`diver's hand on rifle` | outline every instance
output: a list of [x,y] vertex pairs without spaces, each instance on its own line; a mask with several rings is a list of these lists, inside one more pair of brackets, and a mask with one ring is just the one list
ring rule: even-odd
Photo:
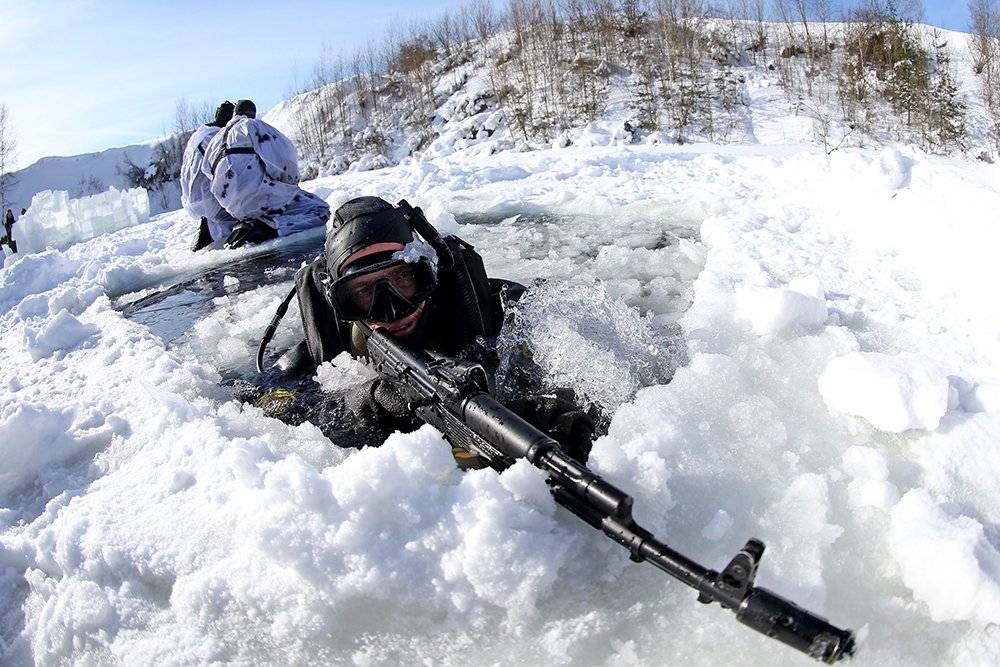
[[396,421],[413,419],[405,396],[393,383],[382,378],[376,378],[361,385],[348,396],[348,406],[352,412],[360,418],[375,421]]

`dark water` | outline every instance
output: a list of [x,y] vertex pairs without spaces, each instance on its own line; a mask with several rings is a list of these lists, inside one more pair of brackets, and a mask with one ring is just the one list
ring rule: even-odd
[[[295,271],[305,262],[312,261],[323,248],[324,237],[309,234],[305,240],[287,242],[271,250],[243,258],[180,280],[153,293],[135,300],[126,295],[117,299],[118,307],[125,317],[142,324],[169,345],[176,344],[196,323],[215,311],[214,299],[223,296],[234,296],[264,286],[287,283],[290,290]],[[564,216],[534,212],[518,215],[515,221],[511,216],[468,214],[456,216],[460,224],[481,226],[509,225],[519,230],[546,230],[539,252],[547,254],[550,248],[558,248],[569,237],[582,241],[589,250],[584,257],[595,257],[602,246],[622,241],[621,230],[613,220],[596,216]],[[690,226],[659,221],[636,234],[631,234],[627,241],[634,247],[659,248],[676,245],[681,238],[696,238],[697,234]],[[225,277],[238,278],[238,283],[225,284]],[[489,253],[488,246],[478,248],[485,254]]]
[[[271,251],[255,255],[190,276],[134,301],[126,294],[118,300],[118,308],[124,316],[149,328],[151,332],[168,344],[174,343],[193,327],[195,323],[210,314],[216,308],[213,299],[227,295],[232,296],[265,286],[289,281],[289,290],[295,272],[303,262],[311,262],[322,249],[325,238],[311,235],[304,241],[286,243]],[[498,224],[503,218],[495,216],[459,216],[459,223]],[[240,284],[225,285],[224,280],[227,276],[238,279]]]
[[[175,342],[197,322],[212,312],[215,307],[213,300],[218,297],[243,293],[264,286],[285,282],[290,284],[295,272],[303,263],[312,261],[322,249],[324,238],[313,237],[305,241],[289,243],[271,251],[246,258],[208,270],[120,307],[124,316],[148,327],[151,332],[169,344]],[[238,279],[240,284],[225,285],[226,276]]]

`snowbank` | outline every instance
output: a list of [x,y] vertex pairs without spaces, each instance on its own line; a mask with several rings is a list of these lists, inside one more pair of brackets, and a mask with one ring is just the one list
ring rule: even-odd
[[44,191],[34,195],[28,212],[19,219],[13,229],[13,236],[17,243],[19,253],[33,253],[41,251],[48,247],[59,249],[131,226],[148,222],[150,213],[148,193],[142,188],[119,190],[113,187],[103,193],[72,200],[66,191]]
[[83,324],[69,312],[64,309],[39,329],[25,328],[25,346],[34,361],[50,356],[55,352],[70,349],[78,345],[97,332],[95,327]]
[[970,517],[950,514],[922,490],[912,490],[892,509],[889,542],[893,554],[900,564],[904,583],[912,590],[916,599],[926,604],[934,621],[966,621],[974,619],[984,624],[1000,624],[1000,551],[986,536],[983,525]]

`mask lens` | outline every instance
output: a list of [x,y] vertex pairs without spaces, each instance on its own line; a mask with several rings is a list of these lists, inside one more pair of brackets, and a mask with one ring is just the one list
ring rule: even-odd
[[334,294],[342,319],[349,320],[391,321],[412,312],[430,293],[437,284],[433,267],[427,262],[422,261],[417,263],[397,263],[386,266],[377,266],[367,271],[342,278],[334,285]]

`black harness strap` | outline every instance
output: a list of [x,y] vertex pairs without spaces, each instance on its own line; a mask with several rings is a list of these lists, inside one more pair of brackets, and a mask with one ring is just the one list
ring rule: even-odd
[[224,148],[216,157],[212,166],[212,173],[214,174],[217,167],[221,160],[226,156],[236,154],[252,154],[256,155],[256,152],[254,148],[249,146],[239,146],[241,147]]

